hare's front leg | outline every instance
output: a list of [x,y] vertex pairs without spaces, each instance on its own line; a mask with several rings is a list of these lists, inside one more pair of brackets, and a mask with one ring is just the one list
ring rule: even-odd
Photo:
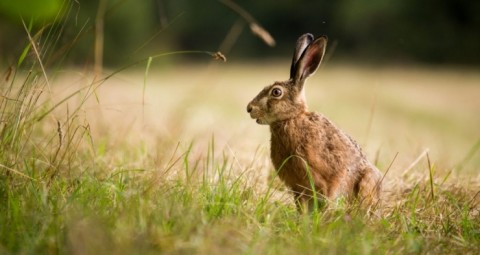
[[310,211],[310,200],[313,200],[301,192],[299,192],[293,191],[294,199],[296,206],[297,210],[300,214],[304,214]]
[[324,197],[317,197],[317,205],[315,205],[315,198],[311,195],[298,192],[294,192],[294,197],[297,210],[300,214],[311,213],[315,210],[315,206],[318,209],[323,208],[324,205],[325,207],[325,202],[326,202]]

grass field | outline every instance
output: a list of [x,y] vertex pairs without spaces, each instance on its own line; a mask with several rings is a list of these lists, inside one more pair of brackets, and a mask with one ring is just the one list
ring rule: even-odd
[[233,62],[190,65],[179,64],[123,71],[103,82],[81,70],[61,70],[47,73],[48,84],[43,73],[22,73],[2,78],[0,184],[0,254],[352,254],[478,254],[480,247],[480,72],[453,68],[399,67],[362,67],[344,64],[326,64],[307,83],[307,98],[311,110],[322,112],[359,142],[370,159],[385,173],[383,202],[373,214],[367,214],[356,206],[340,203],[309,215],[298,215],[289,193],[274,174],[269,158],[269,132],[267,127],[257,125],[246,112],[246,105],[265,85],[288,77],[288,60],[251,64]]

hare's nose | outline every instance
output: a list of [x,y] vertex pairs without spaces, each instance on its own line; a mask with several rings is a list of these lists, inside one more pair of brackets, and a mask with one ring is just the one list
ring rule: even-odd
[[249,104],[247,107],[247,112],[249,113],[253,110],[251,105]]

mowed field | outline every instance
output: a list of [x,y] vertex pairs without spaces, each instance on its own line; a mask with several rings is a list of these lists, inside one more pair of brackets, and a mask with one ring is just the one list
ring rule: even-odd
[[[289,60],[279,60],[275,62],[155,65],[147,69],[125,70],[102,82],[80,70],[65,70],[49,73],[49,86],[45,85],[38,106],[31,116],[40,116],[58,102],[56,109],[31,126],[31,135],[23,137],[22,148],[8,166],[2,163],[1,186],[0,253],[87,254],[414,254],[478,253],[480,245],[480,72],[455,68],[402,66],[366,67],[344,64],[329,64],[322,66],[306,85],[306,95],[310,110],[322,113],[354,138],[385,175],[383,201],[372,213],[340,201],[310,215],[298,215],[289,193],[275,175],[269,156],[269,131],[267,126],[257,125],[246,112],[246,104],[265,86],[288,77]],[[17,87],[23,81],[18,77]]]
[[[418,162],[418,167],[424,167],[426,151],[436,166],[438,176],[451,172],[453,177],[476,177],[479,170],[480,156],[476,151],[480,138],[480,72],[410,67],[363,68],[355,66],[335,65],[322,68],[307,82],[306,93],[310,110],[322,113],[357,140],[374,162],[384,171],[392,163],[389,175],[394,178],[410,168],[411,173],[422,173],[411,166],[419,156],[423,163]],[[132,150],[144,147],[151,153],[158,150],[159,142],[189,147],[200,153],[206,149],[214,137],[217,153],[227,152],[242,162],[250,163],[259,148],[263,150],[259,156],[268,158],[269,134],[268,127],[257,125],[246,112],[246,105],[264,87],[276,81],[288,78],[288,61],[279,61],[279,63],[249,64],[220,64],[150,68],[146,77],[145,70],[119,73],[100,85],[81,109],[78,115],[90,125],[93,138],[106,142],[105,147]],[[88,85],[94,79],[77,72],[67,72],[67,76],[61,75],[53,87],[53,101],[58,102],[74,91]],[[67,107],[59,107],[54,119],[61,121],[67,117]],[[112,154],[123,156],[123,150],[113,150]],[[68,106],[76,108],[75,100],[70,100]],[[133,161],[128,163],[134,165],[139,162]],[[84,98],[83,93],[76,98]]]

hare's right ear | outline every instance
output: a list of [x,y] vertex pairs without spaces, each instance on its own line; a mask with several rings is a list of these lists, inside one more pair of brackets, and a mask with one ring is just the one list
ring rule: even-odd
[[290,74],[290,78],[294,78],[296,70],[296,66],[300,58],[305,50],[308,46],[310,44],[311,44],[314,39],[313,35],[309,33],[307,33],[300,36],[297,40],[296,45],[292,60]]
[[322,60],[325,54],[327,42],[327,36],[323,36],[318,38],[310,44],[308,46],[303,52],[300,58],[296,64],[294,70],[292,78],[295,82],[299,82],[303,83],[306,79],[316,71]]

